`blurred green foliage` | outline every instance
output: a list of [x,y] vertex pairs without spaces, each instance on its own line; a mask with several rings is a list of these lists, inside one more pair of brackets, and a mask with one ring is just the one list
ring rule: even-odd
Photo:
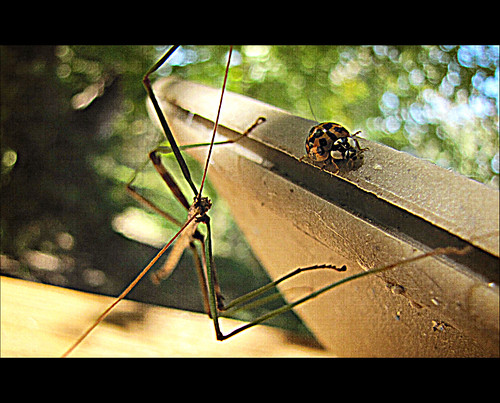
[[[124,192],[124,186],[135,170],[147,161],[147,154],[164,138],[152,124],[146,112],[142,76],[168,47],[136,46],[2,46],[1,51],[1,204],[2,273],[113,295],[117,295],[155,253],[155,248],[130,241],[118,226],[125,219],[140,207]],[[498,111],[499,46],[433,46],[238,46],[234,50],[228,86],[229,90],[245,94],[307,118],[341,123],[351,130],[362,130],[363,137],[412,153],[497,188],[499,168]],[[268,281],[266,275],[255,269],[258,263],[211,186],[207,190],[215,205],[211,212],[214,229],[217,268],[228,300]],[[217,87],[221,86],[228,50],[225,46],[181,46],[158,75],[174,74]],[[146,279],[137,288],[131,297],[154,303],[202,311],[201,297],[191,259],[189,255],[159,292]],[[148,166],[134,183],[141,193],[183,221],[185,213],[168,191],[152,167]],[[177,229],[148,212],[146,216],[170,235]],[[201,176],[200,166],[189,160],[194,179]],[[169,170],[179,173],[175,160],[165,157]],[[281,325],[294,320],[289,316],[275,322]],[[190,189],[178,182],[188,195]],[[248,289],[238,290],[241,283]]]
[[[322,121],[333,121],[341,123],[353,131],[362,130],[364,137],[413,154],[492,186],[498,189],[499,159],[498,123],[499,46],[432,46],[242,46],[235,49],[229,84],[230,90],[248,95],[301,116]],[[184,68],[179,73],[187,78],[220,87],[222,65],[227,51],[218,47],[186,47],[182,48],[176,63]]]

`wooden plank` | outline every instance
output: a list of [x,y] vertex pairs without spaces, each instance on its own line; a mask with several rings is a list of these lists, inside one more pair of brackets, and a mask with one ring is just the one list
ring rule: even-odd
[[[332,356],[332,353],[295,339],[286,331],[266,326],[258,326],[224,342],[216,342],[212,323],[205,315],[124,300],[116,308],[73,353],[72,357],[323,357]],[[113,298],[5,277],[1,277],[1,357],[59,357],[92,322]],[[230,329],[242,323],[234,320],[222,319],[222,329]]]

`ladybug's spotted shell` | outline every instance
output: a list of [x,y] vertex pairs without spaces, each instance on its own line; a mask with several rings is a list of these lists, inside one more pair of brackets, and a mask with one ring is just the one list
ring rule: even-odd
[[310,158],[315,161],[324,161],[328,159],[330,155],[330,151],[332,148],[335,141],[343,137],[350,137],[349,132],[344,127],[339,124],[330,122],[326,122],[313,127],[310,131],[305,144],[306,151]]

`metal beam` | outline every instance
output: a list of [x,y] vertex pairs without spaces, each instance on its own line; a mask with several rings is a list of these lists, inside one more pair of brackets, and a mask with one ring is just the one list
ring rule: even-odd
[[[290,114],[277,108],[237,94],[226,93],[222,110],[219,134],[233,139],[262,116],[267,119],[249,137],[236,144],[215,147],[209,177],[226,200],[255,253],[272,277],[276,278],[296,268],[314,264],[329,263],[348,266],[347,275],[396,262],[441,246],[473,246],[473,252],[465,256],[429,258],[379,276],[372,276],[347,284],[297,308],[297,312],[323,345],[343,356],[499,356],[499,234],[499,192],[484,185],[405,153],[361,138],[361,147],[369,147],[361,166],[349,171],[343,167],[337,176],[327,168],[323,171],[306,159],[298,161],[305,154],[304,143],[310,128],[317,123]],[[221,90],[166,77],[153,86],[178,143],[209,142]],[[339,279],[339,273],[317,272],[297,279],[283,288],[307,287],[315,289]],[[203,163],[207,149],[193,149],[192,154]]]

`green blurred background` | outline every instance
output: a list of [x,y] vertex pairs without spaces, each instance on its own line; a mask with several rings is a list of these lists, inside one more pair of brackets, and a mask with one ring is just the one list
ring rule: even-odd
[[[169,46],[70,46],[1,46],[1,262],[2,274],[110,295],[118,295],[177,229],[143,208],[126,194],[124,185],[163,137],[147,117],[142,76]],[[236,46],[233,54],[228,89],[251,96],[306,118],[341,123],[351,131],[362,130],[362,137],[408,152],[498,189],[499,183],[498,80],[499,46],[433,46]],[[229,300],[269,281],[239,232],[223,202],[209,185],[208,191],[215,205],[211,212],[215,234],[215,256],[224,294]],[[202,312],[202,302],[190,254],[186,253],[181,264],[168,281],[157,288],[146,278],[131,294],[131,299]],[[174,74],[217,87],[221,86],[228,49],[223,46],[181,46],[158,75]],[[149,165],[139,176],[136,184],[141,193],[183,221],[185,214]],[[291,314],[274,320],[273,324],[303,331],[302,324]],[[195,178],[199,178],[202,170],[189,159]],[[167,157],[166,162],[171,170],[178,173],[175,161]],[[243,311],[238,316],[248,320],[254,313]]]

